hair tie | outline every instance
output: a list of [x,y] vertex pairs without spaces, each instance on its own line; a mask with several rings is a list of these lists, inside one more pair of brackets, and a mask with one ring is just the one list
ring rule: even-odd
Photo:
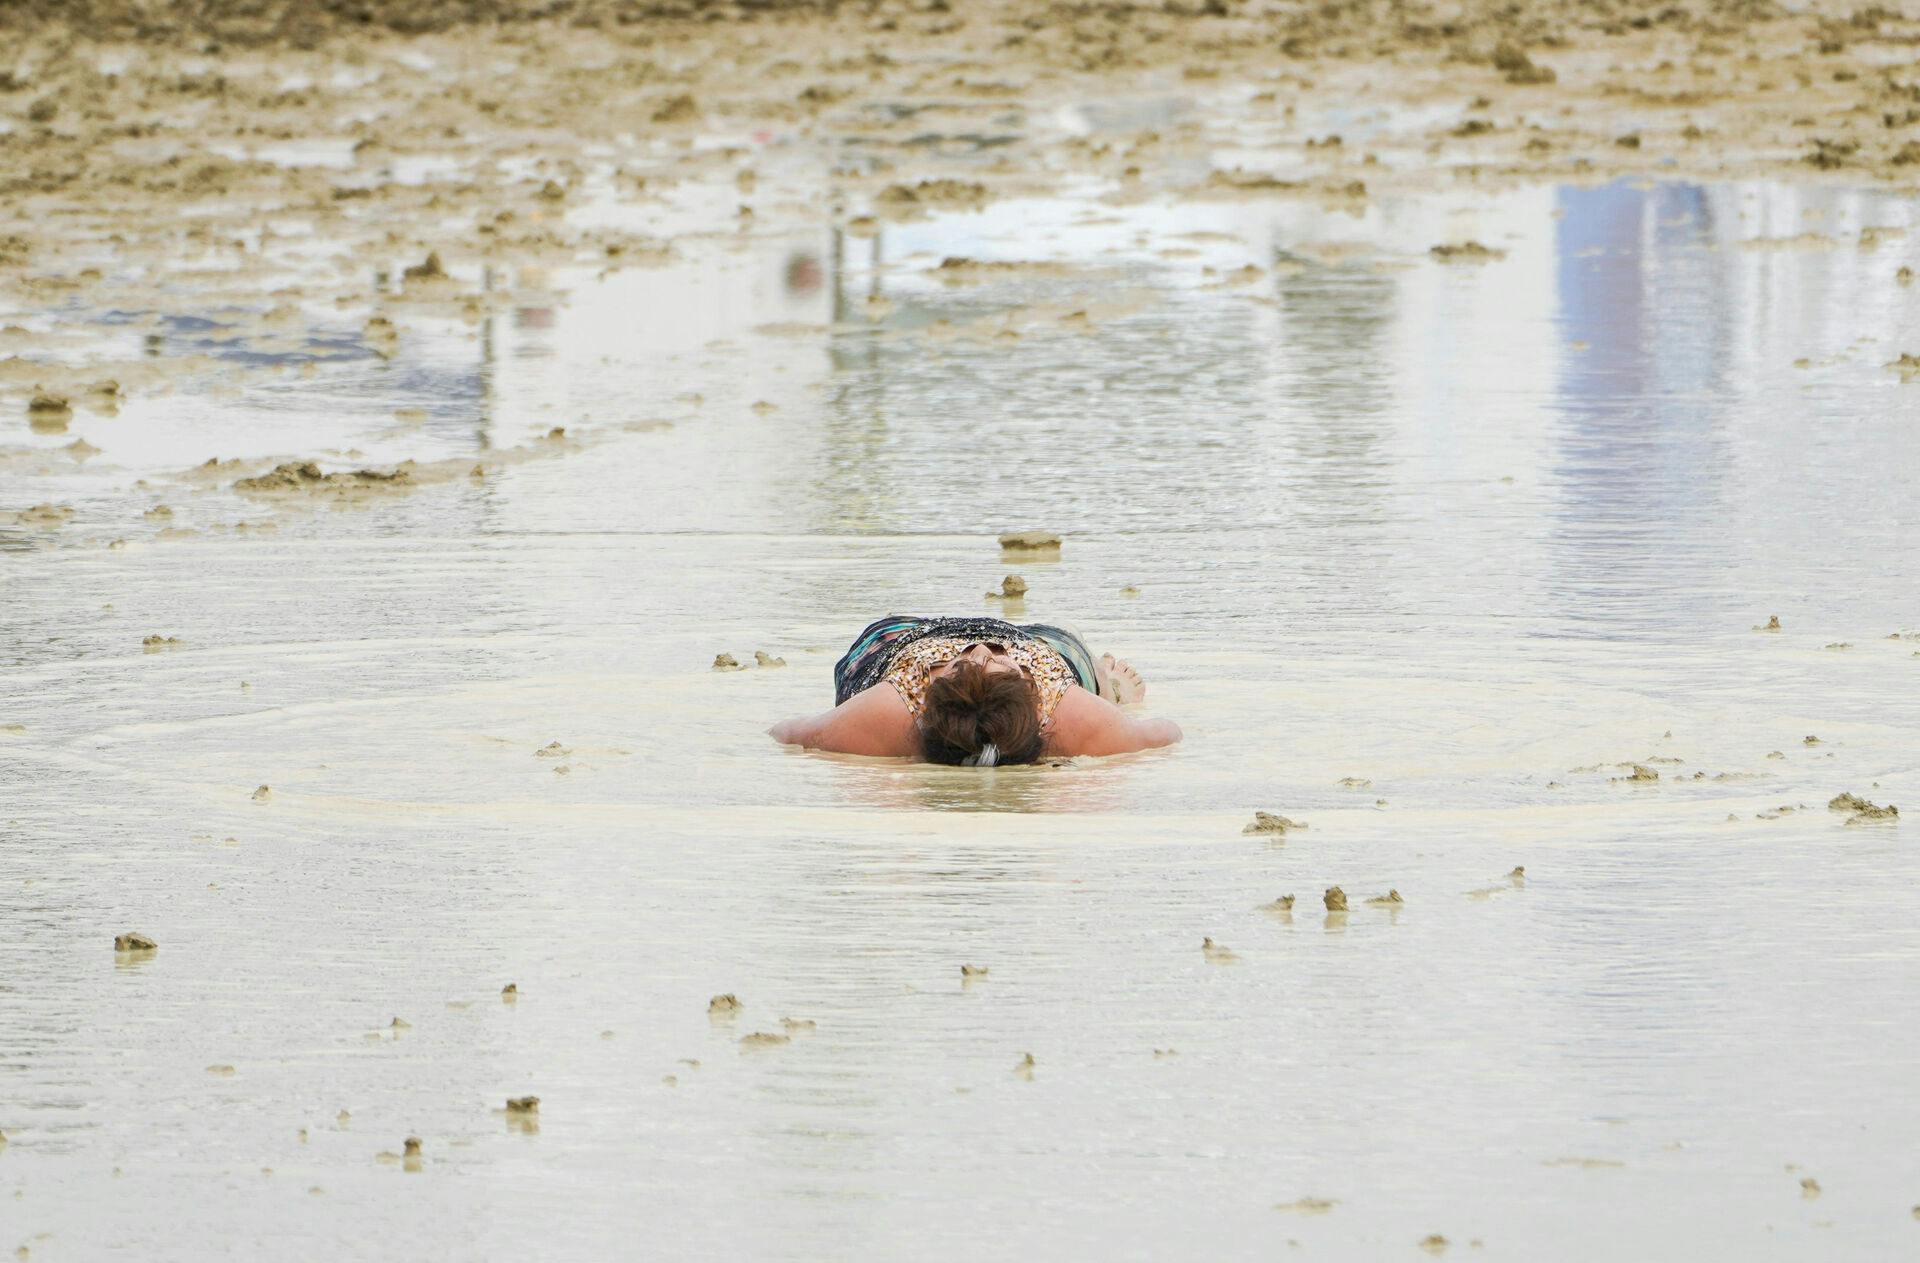
[[963,760],[963,766],[974,766],[991,767],[997,765],[999,754],[997,747],[994,743],[988,741],[977,754],[969,756]]

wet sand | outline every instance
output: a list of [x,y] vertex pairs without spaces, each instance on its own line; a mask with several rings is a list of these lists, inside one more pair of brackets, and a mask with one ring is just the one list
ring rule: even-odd
[[[36,1258],[275,1256],[795,1257],[1338,1257],[1880,1259],[1920,1242],[1912,992],[1920,935],[1910,804],[1920,797],[1920,389],[1901,366],[1920,350],[1920,102],[1910,65],[1920,23],[1822,6],[1794,16],[1714,4],[1647,18],[1575,6],[1381,15],[944,6],[675,15],[589,4],[564,21],[420,2],[368,30],[290,6],[207,26],[102,2],[70,26],[27,23],[0,101],[0,716],[0,1246]],[[1069,621],[1137,665],[1188,741],[1169,752],[984,773],[782,751],[763,729],[830,698],[829,665],[861,624],[891,609]]]

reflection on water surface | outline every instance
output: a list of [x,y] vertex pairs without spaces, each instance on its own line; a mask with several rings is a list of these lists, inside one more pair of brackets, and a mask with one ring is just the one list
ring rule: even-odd
[[[1910,1154],[1915,1058],[1900,1007],[1920,944],[1909,826],[1849,827],[1824,804],[1842,789],[1901,804],[1917,795],[1920,398],[1888,371],[1915,301],[1891,279],[1920,241],[1860,232],[1908,225],[1910,203],[1872,192],[1666,183],[1436,195],[1341,210],[1300,202],[1023,199],[852,233],[781,221],[681,240],[658,267],[461,278],[489,300],[477,318],[419,318],[387,356],[352,323],[307,310],[269,336],[245,312],[159,320],[115,308],[59,316],[88,339],[213,368],[47,434],[10,432],[7,504],[73,504],[64,528],[11,527],[0,627],[6,792],[0,1116],[12,1227],[48,1257],[205,1254],[297,1239],[328,1255],[416,1249],[582,1256],[638,1239],[654,1254],[848,1255],[1268,1253],[1285,1238],[1351,1257],[1395,1257],[1433,1230],[1494,1257],[1883,1257],[1920,1185]],[[982,774],[782,752],[763,728],[827,700],[832,658],[879,612],[973,612],[1009,568],[1028,579],[1027,618],[1067,618],[1137,663],[1190,739],[1167,754]],[[539,458],[339,509],[255,503],[187,474],[210,457],[365,465],[485,458],[568,432]],[[1065,535],[1058,561],[1004,563],[993,535],[1032,526]],[[1256,807],[1308,821],[1282,840],[1241,834]],[[1485,263],[1441,263],[1427,248],[1471,238],[1505,254]],[[818,1023],[749,1056],[737,1041],[786,1017]],[[786,668],[714,674],[714,653],[784,655]],[[111,937],[137,927],[161,943],[151,960],[114,960]],[[540,1095],[538,1129],[502,1124],[507,1096]],[[422,1137],[417,1175],[374,1158]],[[1319,892],[1339,883],[1354,909],[1326,919]],[[1307,1196],[1337,1202],[1313,1218],[1273,1209]],[[743,998],[738,1019],[707,1018],[719,992]]]

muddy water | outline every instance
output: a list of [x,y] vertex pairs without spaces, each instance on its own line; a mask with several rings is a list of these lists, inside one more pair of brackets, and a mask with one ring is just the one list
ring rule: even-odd
[[[3,506],[71,505],[68,523],[1,530],[0,823],[0,1243],[45,1259],[303,1252],[313,1257],[1271,1257],[1407,1258],[1432,1233],[1474,1258],[1892,1258],[1920,1241],[1914,996],[1920,920],[1913,822],[1849,826],[1831,796],[1920,803],[1920,390],[1892,371],[1917,300],[1893,275],[1920,257],[1912,204],[1889,195],[1754,184],[1551,185],[1340,206],[1052,196],[849,232],[782,221],[777,197],[825,171],[768,156],[752,223],[730,172],[676,190],[684,232],[657,267],[456,275],[512,296],[477,322],[416,320],[388,355],[320,305],[269,337],[224,309],[193,319],[84,308],[9,314],[89,355],[200,365],[177,384],[39,431],[10,420]],[[981,773],[798,754],[762,735],[774,719],[828,702],[830,663],[858,627],[885,611],[976,612],[1010,571],[1031,587],[1016,617],[1070,621],[1135,663],[1188,740],[1170,753]],[[250,499],[192,471],[214,456],[245,466],[495,463],[406,493]],[[995,534],[1039,526],[1065,537],[1058,559],[1002,559]],[[1282,838],[1241,833],[1256,807],[1308,823]],[[1428,247],[1474,239],[1502,256],[1443,263]],[[716,652],[787,665],[717,674]],[[159,942],[150,957],[110,950],[131,929]],[[612,192],[569,212],[622,222]]]

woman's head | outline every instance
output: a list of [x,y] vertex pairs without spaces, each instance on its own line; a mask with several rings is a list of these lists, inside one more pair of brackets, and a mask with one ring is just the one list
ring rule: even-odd
[[987,765],[1035,762],[1044,746],[1039,717],[1039,699],[1034,684],[1022,671],[982,659],[978,654],[961,657],[933,675],[927,684],[920,726],[923,751],[928,761],[953,765]]

